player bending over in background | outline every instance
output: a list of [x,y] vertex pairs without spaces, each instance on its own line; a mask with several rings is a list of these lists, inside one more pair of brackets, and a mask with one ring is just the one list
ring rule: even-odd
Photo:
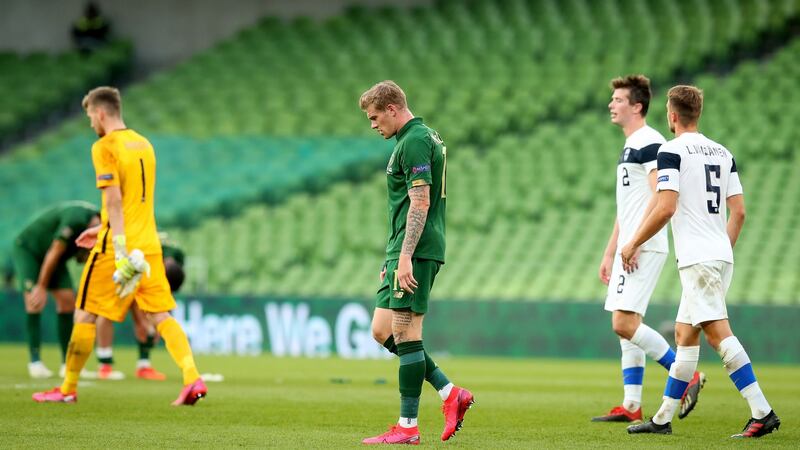
[[41,312],[45,307],[48,290],[55,300],[58,317],[58,336],[62,358],[62,365],[66,361],[67,347],[72,329],[76,296],[67,266],[67,261],[80,252],[74,240],[86,229],[100,224],[100,214],[95,206],[85,202],[73,201],[56,204],[35,217],[20,233],[14,240],[12,255],[13,263],[20,290],[23,294],[27,316],[26,325],[30,358],[27,371],[32,378],[49,378],[53,374],[40,359],[41,335]]
[[366,114],[372,127],[386,139],[396,137],[396,143],[387,167],[389,215],[389,236],[385,266],[380,275],[381,285],[377,293],[372,328],[374,338],[391,352],[399,356],[399,388],[401,396],[400,419],[388,432],[361,441],[366,444],[419,444],[420,438],[417,423],[419,403],[423,382],[427,379],[439,393],[444,403],[445,427],[440,439],[447,440],[460,430],[465,413],[473,403],[473,395],[467,390],[453,385],[424,350],[422,339],[422,325],[434,279],[444,261],[445,246],[446,162],[446,149],[437,132],[424,125],[422,118],[415,118],[408,108],[404,92],[393,81],[383,81],[373,86],[360,97],[360,107]]
[[[612,328],[620,339],[624,397],[622,404],[611,409],[608,414],[591,419],[602,422],[642,422],[642,388],[646,357],[647,355],[669,371],[675,359],[675,353],[661,334],[642,322],[668,253],[667,228],[662,226],[637,252],[630,271],[624,271],[618,251],[620,245],[629,241],[644,218],[654,206],[657,168],[656,156],[659,148],[666,140],[660,133],[646,124],[646,117],[652,95],[649,79],[642,75],[630,75],[610,81],[613,92],[611,101],[608,106],[612,123],[621,127],[626,139],[618,164],[616,190],[617,216],[599,271],[599,278],[609,287],[604,309],[612,312]],[[682,398],[680,418],[685,418],[697,403],[698,394],[705,381],[705,375],[696,371]]]
[[78,245],[92,249],[81,278],[74,325],[66,361],[66,375],[62,386],[49,391],[32,394],[36,402],[75,402],[77,398],[77,384],[79,375],[91,353],[96,337],[96,318],[100,316],[120,322],[134,300],[161,334],[172,358],[182,370],[184,387],[173,405],[192,405],[207,394],[207,389],[198,372],[187,337],[180,325],[169,313],[176,305],[167,281],[154,215],[155,153],[149,141],[134,131],[126,128],[122,118],[121,98],[118,89],[101,86],[89,92],[82,102],[92,126],[100,138],[92,147],[92,158],[96,174],[96,185],[102,192],[101,225],[84,231],[77,240]]
[[[676,137],[662,146],[658,153],[658,189],[656,205],[621,252],[622,261],[626,269],[630,269],[641,246],[671,220],[678,266],[683,291],[676,319],[675,334],[677,345],[676,361],[670,370],[662,404],[656,415],[646,423],[628,427],[628,433],[647,433],[672,434],[671,422],[682,394],[696,369],[699,357],[700,331],[704,332],[707,341],[719,354],[732,381],[750,406],[751,415],[742,432],[731,437],[759,437],[778,429],[781,422],[768,403],[756,379],[748,354],[733,333],[728,320],[725,297],[733,275],[733,248],[739,236],[745,217],[743,193],[733,155],[725,148],[697,131],[703,103],[702,91],[692,86],[675,86],[668,92],[667,113],[670,129]],[[726,204],[731,216],[726,221]]]

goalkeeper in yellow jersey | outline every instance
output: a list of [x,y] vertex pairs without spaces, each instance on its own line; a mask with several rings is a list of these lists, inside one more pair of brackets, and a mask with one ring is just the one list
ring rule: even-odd
[[96,185],[102,192],[101,224],[83,232],[76,241],[79,246],[92,249],[82,274],[76,304],[75,323],[68,348],[65,379],[62,385],[51,390],[32,394],[36,402],[77,402],[77,385],[79,374],[92,352],[96,335],[96,322],[98,315],[114,321],[121,321],[134,301],[158,330],[170,355],[183,372],[183,389],[172,405],[192,405],[207,394],[207,389],[198,372],[186,334],[169,312],[176,307],[166,276],[154,213],[154,196],[156,165],[154,149],[147,139],[125,126],[122,116],[122,103],[119,90],[109,87],[100,87],[90,91],[83,99],[83,106],[99,138],[92,147],[92,159],[96,174]]

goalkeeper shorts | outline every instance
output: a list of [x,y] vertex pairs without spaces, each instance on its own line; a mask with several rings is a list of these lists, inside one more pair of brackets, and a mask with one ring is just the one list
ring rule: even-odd
[[176,304],[169,287],[161,254],[144,255],[151,268],[150,276],[143,274],[140,283],[133,294],[122,300],[116,295],[116,286],[112,278],[116,267],[113,253],[101,253],[92,251],[84,267],[80,282],[77,296],[76,307],[90,313],[121,323],[134,300],[142,311],[155,313],[170,311],[175,308]]

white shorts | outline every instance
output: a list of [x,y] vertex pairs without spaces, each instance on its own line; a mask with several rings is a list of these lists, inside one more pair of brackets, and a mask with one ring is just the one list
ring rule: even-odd
[[638,268],[631,274],[626,273],[623,268],[620,253],[616,255],[613,263],[611,276],[608,287],[608,292],[605,304],[605,310],[612,311],[620,310],[634,312],[644,316],[650,300],[667,257],[666,253],[647,251],[641,251],[639,258]]
[[725,301],[725,297],[731,282],[733,273],[733,264],[722,261],[710,261],[692,265],[684,268],[679,269],[679,273],[683,290],[676,321],[680,323],[690,324],[695,327],[704,322],[724,319],[728,318]]

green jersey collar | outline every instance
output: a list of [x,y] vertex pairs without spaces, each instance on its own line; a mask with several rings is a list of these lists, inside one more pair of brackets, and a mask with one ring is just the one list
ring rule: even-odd
[[405,124],[396,134],[396,139],[399,141],[406,132],[413,126],[417,124],[422,124],[424,120],[420,117],[414,117]]

